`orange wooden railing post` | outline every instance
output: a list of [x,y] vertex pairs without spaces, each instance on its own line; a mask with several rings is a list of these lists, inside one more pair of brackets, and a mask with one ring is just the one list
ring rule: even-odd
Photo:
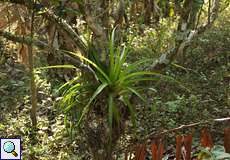
[[146,146],[144,145],[139,145],[136,150],[135,155],[135,160],[145,160],[147,151],[146,148]]
[[185,160],[191,160],[191,156],[192,146],[192,134],[187,134],[189,135],[185,135],[184,138],[184,145],[186,152]]
[[[182,150],[182,146],[184,146],[185,150],[185,156],[183,153],[183,158],[186,160],[191,160],[192,156],[191,157],[192,149],[192,141],[193,139],[192,134],[188,134],[183,136],[180,135],[176,136],[176,160],[178,160],[182,159]],[[205,124],[209,122],[210,121],[205,122],[195,123],[189,125],[178,127],[167,131],[161,132],[161,136],[158,134],[156,135],[161,138],[157,140],[152,141],[151,148],[152,156],[152,160],[162,160],[164,151],[164,145],[163,141],[161,137],[163,133],[163,135],[169,132],[174,132],[180,129],[188,127],[193,127],[199,124]],[[211,149],[214,145],[211,135],[207,128],[206,127],[201,130],[200,141],[201,146],[206,148],[207,147]],[[138,145],[135,151],[135,154],[134,159],[137,160],[145,160],[147,152],[146,146],[147,145],[143,144],[142,145]],[[227,153],[230,153],[230,128],[225,128],[224,131],[224,146]],[[229,121],[230,117],[226,118],[216,119],[212,120],[216,122]],[[133,154],[132,152],[129,153],[131,154],[128,159],[128,153],[125,153],[125,160],[126,160],[130,159]],[[147,140],[146,137],[145,140]]]
[[225,128],[224,133],[224,143],[225,151],[228,153],[230,153],[230,128]]
[[177,135],[176,138],[176,160],[180,160],[181,159],[181,155],[182,141],[182,136],[181,135]]
[[164,148],[164,144],[162,139],[158,139],[160,140],[156,140],[152,143],[151,148],[152,156],[152,160],[161,160],[163,158]]
[[164,149],[164,145],[163,140],[160,140],[160,143],[158,147],[158,160],[162,160],[163,158]]
[[214,145],[212,140],[211,135],[208,131],[207,128],[203,128],[201,131],[201,146],[206,148],[207,147],[211,149],[211,147],[212,149]]
[[156,143],[152,143],[151,148],[152,156],[152,160],[157,160],[157,149],[158,151],[157,144]]

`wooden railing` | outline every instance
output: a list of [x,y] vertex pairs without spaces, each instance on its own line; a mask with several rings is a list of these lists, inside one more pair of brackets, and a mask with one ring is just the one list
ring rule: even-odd
[[[166,130],[160,133],[156,134],[152,133],[148,135],[141,139],[138,145],[135,145],[135,147],[125,153],[125,160],[145,160],[147,155],[147,148],[148,146],[151,151],[152,160],[160,160],[163,158],[164,154],[164,140],[163,135],[167,135],[171,132],[175,132],[180,130],[183,129],[194,127],[199,125],[212,124],[212,123],[228,121],[229,123],[225,128],[224,131],[224,139],[223,137],[225,152],[230,153],[230,117],[227,118],[215,119],[214,119],[202,122],[194,123],[186,125],[183,125],[179,127],[168,130]],[[175,140],[176,138],[176,142],[175,149],[176,150],[175,157],[176,160],[181,160],[182,158],[186,160],[191,160],[192,158],[192,146],[193,134],[187,134],[183,135],[176,135]],[[209,132],[207,127],[203,127],[200,132],[200,145],[205,148],[207,147],[211,149],[214,145],[210,132]]]

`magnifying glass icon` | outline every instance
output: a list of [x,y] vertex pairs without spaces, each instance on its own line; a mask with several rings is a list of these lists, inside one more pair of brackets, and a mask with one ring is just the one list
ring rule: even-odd
[[10,153],[15,157],[19,156],[18,155],[15,151],[15,146],[13,142],[9,141],[8,141],[3,144],[3,148],[5,152]]

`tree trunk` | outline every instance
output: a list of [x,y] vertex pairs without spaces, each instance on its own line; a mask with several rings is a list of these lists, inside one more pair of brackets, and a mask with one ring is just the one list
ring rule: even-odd
[[151,19],[152,5],[151,0],[145,0],[144,3],[145,12],[144,17],[144,21],[146,25],[150,25]]
[[[31,109],[31,113],[30,118],[31,116],[32,126],[35,127],[36,127],[37,123],[36,113],[37,107],[37,97],[36,88],[34,72],[34,68],[33,51],[33,43],[31,43],[28,47],[29,63],[29,67],[30,79],[31,77],[30,81],[31,97],[31,101],[32,105]],[[34,16],[34,11],[32,11],[31,16],[31,33],[30,38],[33,39],[34,29],[33,30]]]
[[107,36],[109,33],[109,14],[110,16],[109,11],[110,0],[102,0],[101,7],[104,12],[101,16],[102,24],[106,31]]
[[118,101],[117,104],[117,108],[120,115],[119,121],[117,121],[115,117],[113,117],[112,126],[109,126],[109,124],[107,120],[108,118],[108,113],[107,102],[103,101],[103,100],[106,95],[107,94],[103,94],[102,97],[99,97],[100,101],[95,102],[94,106],[92,106],[92,109],[88,115],[87,120],[84,124],[84,128],[83,131],[86,136],[87,145],[88,145],[93,157],[93,160],[114,160],[114,150],[120,137],[124,134],[125,128],[125,123],[124,123],[129,117],[129,113],[127,108],[123,104]]
[[95,128],[95,124],[94,127],[91,123],[87,122],[86,121],[86,126],[85,133],[88,145],[93,156],[93,159],[96,160],[112,160],[114,159],[113,154],[113,152],[120,137],[124,132],[124,127],[125,129],[124,123],[116,124],[118,123],[113,123],[113,127],[111,132],[106,121],[103,122],[97,122],[98,125]]

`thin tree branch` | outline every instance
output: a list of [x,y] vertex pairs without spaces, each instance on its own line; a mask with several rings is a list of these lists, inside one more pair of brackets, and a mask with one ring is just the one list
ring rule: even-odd
[[106,62],[106,54],[108,43],[107,44],[108,40],[107,37],[106,32],[100,24],[98,24],[96,19],[91,14],[90,9],[90,5],[88,4],[79,4],[79,8],[82,14],[83,15],[86,22],[89,27],[94,34],[96,39],[97,39],[97,44],[99,47],[97,48],[100,48],[100,59],[102,62]]
[[96,24],[95,17],[91,16],[90,11],[89,7],[90,8],[89,4],[84,4],[86,5],[79,4],[79,7],[82,14],[84,15],[85,19],[85,20],[89,26],[89,27],[97,37],[99,37],[104,40],[106,39],[106,35],[103,28],[97,23]]
[[164,68],[174,60],[177,55],[179,55],[183,54],[185,47],[189,46],[194,38],[196,37],[207,30],[209,28],[210,28],[216,19],[217,18],[220,5],[220,0],[214,0],[213,5],[211,10],[210,21],[211,22],[207,22],[202,26],[201,26],[194,30],[191,30],[189,34],[181,41],[183,42],[178,43],[175,48],[172,49],[167,51],[166,53],[162,54],[160,58],[155,61],[151,68],[154,70],[161,70]]
[[[28,49],[29,65],[30,81],[31,98],[31,104],[32,104],[30,117],[32,122],[32,125],[35,129],[37,126],[37,119],[36,115],[37,107],[37,92],[35,80],[34,69],[34,65],[33,48],[33,40],[32,42],[29,46],[28,44]],[[31,16],[30,33],[30,39],[33,39],[34,35],[34,19],[35,17],[34,10],[31,10]]]
[[48,51],[52,50],[56,52],[64,55],[66,59],[68,59],[69,62],[77,67],[78,67],[83,71],[91,72],[92,70],[89,66],[85,65],[79,60],[71,54],[68,54],[68,52],[63,52],[63,51],[53,47],[51,48],[50,49],[50,45],[46,44],[47,43],[41,41],[34,38],[32,39],[29,37],[27,37],[17,36],[8,32],[2,31],[0,29],[0,36],[1,36],[5,38],[14,42],[22,43],[27,45],[31,45],[32,44],[36,46],[41,49]]
[[[44,6],[44,8],[42,8],[46,11],[42,14],[41,14],[43,17],[55,23],[62,29],[66,32],[71,39],[73,39],[74,43],[78,46],[78,48],[83,55],[87,55],[87,46],[81,38],[73,29],[65,20],[61,18],[56,15],[50,10]],[[2,0],[0,1],[13,3],[17,4],[24,5],[27,7],[31,9],[31,7],[36,7],[37,4],[32,2],[31,0]]]
[[210,125],[214,123],[227,122],[229,122],[230,124],[230,117],[227,117],[225,118],[212,119],[208,120],[199,122],[188,124],[182,125],[178,127],[167,130],[165,130],[159,133],[156,133],[156,131],[154,131],[150,133],[141,139],[139,140],[135,140],[135,142],[130,144],[124,148],[121,149],[123,153],[125,151],[131,152],[136,146],[137,145],[141,143],[142,144],[149,144],[153,142],[151,141],[157,138],[162,137],[167,134],[174,132],[176,132],[183,129],[193,128],[202,125]]
[[211,0],[209,0],[208,3],[208,23],[210,23],[211,9]]
[[212,124],[218,122],[222,122],[229,121],[230,123],[230,117],[226,117],[226,118],[213,119],[199,122],[188,124],[179,126],[179,127],[167,130],[164,131],[156,134],[157,133],[153,132],[144,137],[141,141],[146,141],[144,140],[155,138],[153,137],[158,137],[164,135],[168,133],[175,132],[179,130],[190,128],[191,128],[201,125],[208,124]]
[[45,43],[39,40],[33,39],[35,38],[31,39],[30,37],[17,36],[9,32],[4,31],[0,30],[0,36],[1,36],[5,38],[14,42],[23,43],[29,45],[33,44],[32,43],[36,46],[40,48],[45,48],[49,46]]
[[63,19],[54,14],[51,10],[46,10],[48,11],[43,14],[44,16],[45,17],[51,21],[54,22],[60,26],[60,28],[64,30],[68,35],[75,43],[76,44],[83,55],[87,55],[87,47],[83,41],[80,37],[67,22]]

